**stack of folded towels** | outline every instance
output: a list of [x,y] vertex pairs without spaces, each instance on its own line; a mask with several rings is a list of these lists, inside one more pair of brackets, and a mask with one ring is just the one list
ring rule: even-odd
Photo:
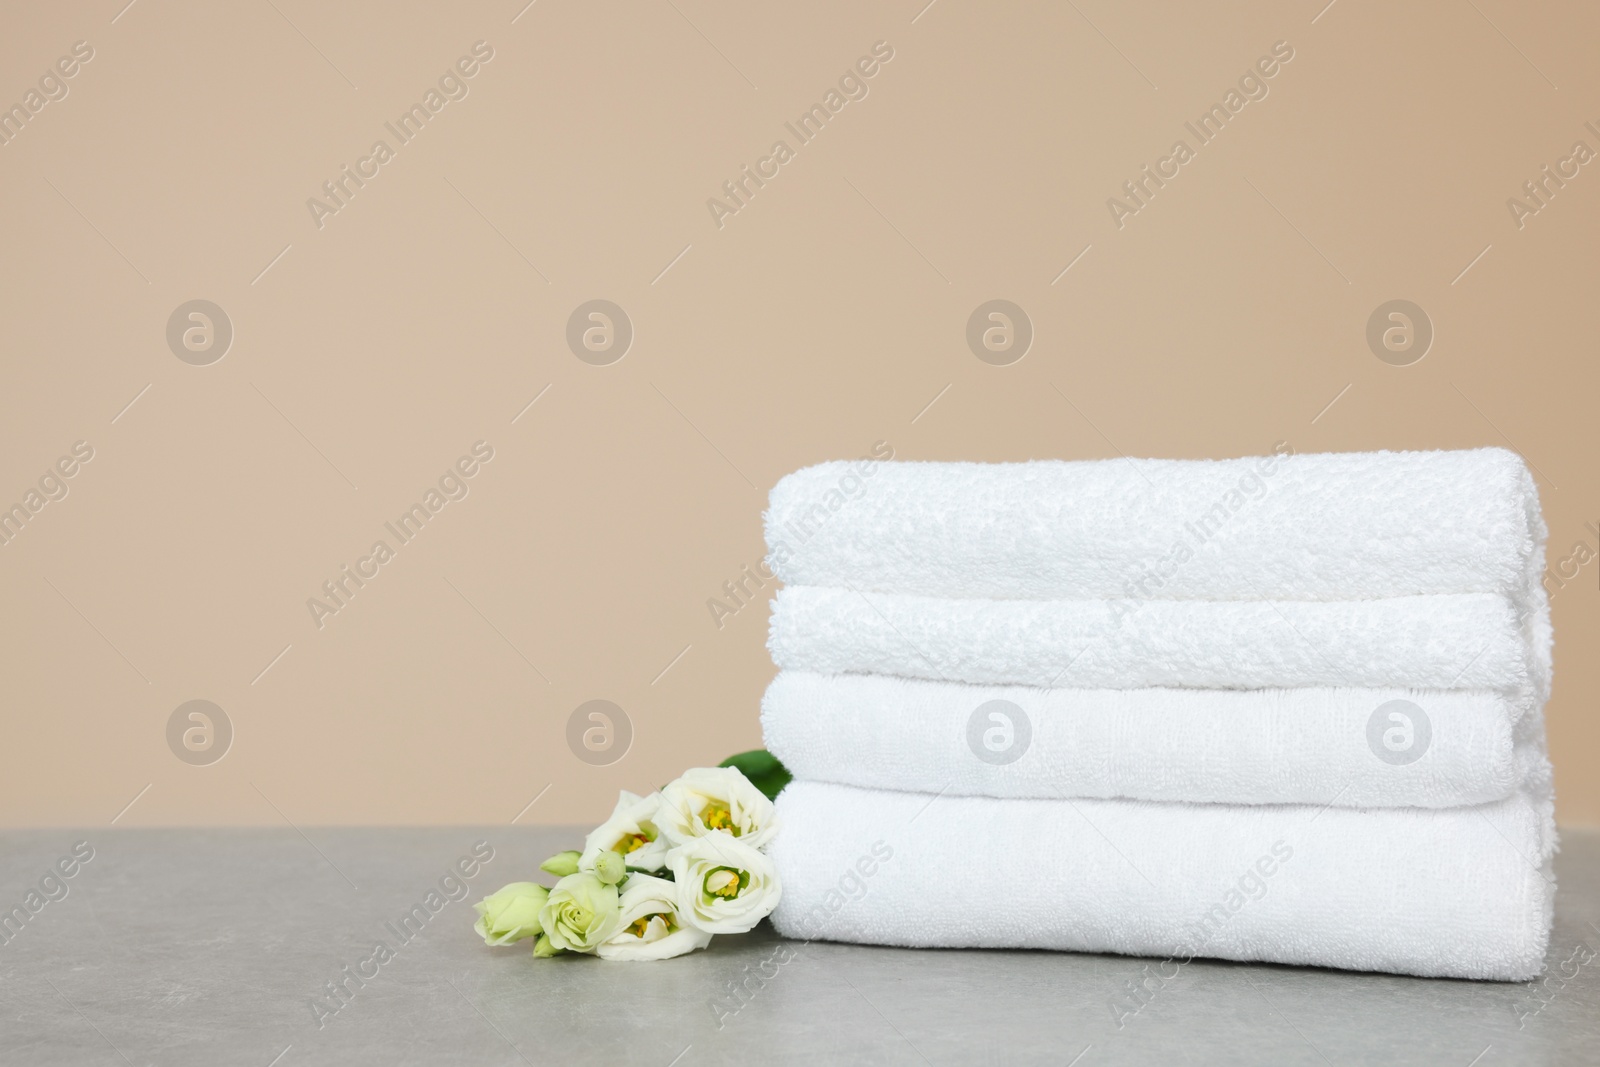
[[1124,460],[1010,463],[831,462],[790,474],[773,490],[766,522],[770,564],[785,585],[773,602],[769,647],[780,672],[762,702],[766,745],[796,776],[777,801],[783,829],[771,849],[785,892],[774,922],[785,936],[917,947],[1016,947],[1265,961],[1436,976],[1523,981],[1542,972],[1552,916],[1553,793],[1541,712],[1549,691],[1551,632],[1543,575],[1545,529],[1533,480],[1519,457],[1505,450],[1298,455],[1281,448],[1271,456],[1220,461]]

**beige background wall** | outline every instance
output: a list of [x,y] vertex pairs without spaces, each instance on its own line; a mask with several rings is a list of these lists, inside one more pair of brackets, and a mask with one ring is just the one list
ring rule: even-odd
[[[0,552],[6,735],[0,750],[0,819],[9,824],[593,822],[615,795],[759,743],[757,700],[769,677],[763,600],[714,625],[706,601],[760,557],[764,491],[787,470],[890,442],[901,459],[1235,455],[1287,441],[1298,451],[1512,445],[1538,470],[1556,561],[1585,545],[1555,596],[1558,683],[1549,716],[1564,821],[1600,823],[1596,570],[1595,331],[1600,164],[1585,166],[1519,227],[1506,202],[1581,140],[1600,151],[1599,14],[1589,5],[1305,3],[1202,5],[900,3],[718,4],[706,0],[358,5],[110,0],[12,10],[0,35],[0,102],[18,102],[80,40],[94,52],[1,150],[0,503],[18,502],[80,440],[94,455]],[[1280,40],[1294,57],[1120,229],[1106,202],[1175,141]],[[1030,352],[1009,367],[980,362],[963,337],[973,308],[996,297],[1021,305],[1036,331]],[[1406,367],[1380,362],[1364,338],[1370,314],[1391,299],[1415,301],[1436,330],[1426,358]],[[615,701],[633,724],[631,750],[607,766],[582,763],[566,743],[571,712],[593,698]],[[636,334],[620,362],[591,366],[567,348],[568,316],[596,297],[623,307]],[[225,758],[201,767],[177,759],[166,732],[176,707],[199,698],[221,707],[235,734]],[[220,306],[235,334],[223,359],[193,366],[168,347],[168,317],[195,298]],[[408,545],[384,530],[480,440],[494,454]],[[894,54],[809,144],[785,130],[881,40]],[[481,40],[493,54],[408,144],[385,130]],[[382,538],[395,556],[319,629],[306,602]],[[719,228],[706,202],[782,138],[795,157]],[[306,202],[381,139],[395,153],[320,228]]]

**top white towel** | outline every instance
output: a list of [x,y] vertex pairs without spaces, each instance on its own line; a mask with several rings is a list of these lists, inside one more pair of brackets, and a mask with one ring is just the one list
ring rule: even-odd
[[1125,459],[1012,463],[840,461],[812,466],[784,477],[773,490],[765,519],[770,566],[785,583],[936,597],[1010,599],[1241,599],[1345,600],[1430,594],[1497,593],[1530,607],[1543,570],[1545,529],[1533,480],[1519,455],[1503,449],[1294,455],[1282,447],[1272,456],[1224,460]]

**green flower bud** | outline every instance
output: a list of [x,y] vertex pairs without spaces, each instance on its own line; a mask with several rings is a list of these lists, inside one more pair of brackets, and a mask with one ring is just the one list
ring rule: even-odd
[[627,873],[625,860],[622,854],[615,851],[607,850],[599,853],[596,859],[594,872],[602,883],[609,885],[615,885],[623,880]]
[[489,945],[504,945],[534,936],[540,933],[539,916],[550,892],[544,887],[533,882],[517,882],[506,886],[473,906],[479,915],[474,928]]
[[563,878],[577,872],[580,853],[574,849],[556,854],[539,865],[541,869],[559,878]]

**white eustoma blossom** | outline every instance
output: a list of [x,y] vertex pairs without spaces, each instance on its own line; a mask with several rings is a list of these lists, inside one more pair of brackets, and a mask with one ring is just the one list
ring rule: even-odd
[[761,848],[776,834],[778,826],[773,803],[736,768],[691,768],[662,790],[660,810],[656,818],[657,824],[675,847],[719,830],[754,848]]
[[672,848],[667,862],[675,877],[681,919],[708,933],[743,933],[753,928],[778,905],[782,890],[773,865],[765,854],[729,834],[712,832]]
[[621,930],[595,949],[602,959],[614,961],[645,961],[672,958],[704,947],[713,939],[711,934],[686,923],[680,918],[677,887],[672,881],[643,874],[629,876],[620,898]]
[[578,869],[593,871],[601,853],[608,850],[621,853],[628,868],[645,871],[659,871],[664,865],[669,843],[659,830],[657,816],[661,801],[660,793],[641,797],[623,789],[612,815],[607,820],[587,836],[584,849],[578,861]]

